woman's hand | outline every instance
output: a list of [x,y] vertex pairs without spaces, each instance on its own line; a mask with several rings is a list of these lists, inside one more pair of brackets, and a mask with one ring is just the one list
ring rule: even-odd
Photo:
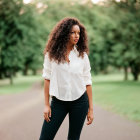
[[88,120],[87,125],[91,124],[94,118],[93,115],[93,109],[91,109],[89,108],[87,116],[87,122]]
[[51,109],[50,105],[45,105],[44,112],[44,118],[48,123],[50,120],[49,116],[50,118],[51,116]]

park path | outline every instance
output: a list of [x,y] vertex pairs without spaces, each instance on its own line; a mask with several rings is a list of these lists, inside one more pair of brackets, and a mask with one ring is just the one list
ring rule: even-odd
[[[1,95],[0,98],[0,140],[39,140],[39,137],[43,121],[44,98],[43,88],[42,90],[41,85],[38,81],[29,90],[19,94],[7,95]],[[91,125],[87,126],[86,124],[87,120],[86,120],[82,131],[81,138],[80,140],[135,140],[140,140],[140,128],[136,123],[126,119],[114,113],[107,111],[103,109],[99,106],[94,104],[94,121]],[[56,135],[55,140],[66,140],[68,131],[68,115],[67,115]]]

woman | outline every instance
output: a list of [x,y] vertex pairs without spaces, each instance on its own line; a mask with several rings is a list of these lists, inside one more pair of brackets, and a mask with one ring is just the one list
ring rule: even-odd
[[[53,140],[58,130],[64,119],[67,114],[69,115],[69,130],[67,140],[79,140],[80,136],[86,116],[87,116],[87,125],[91,124],[93,120],[93,112],[92,89],[92,80],[90,71],[91,69],[89,60],[88,56],[89,50],[87,44],[87,34],[84,25],[82,25],[78,19],[74,18],[69,18],[67,17],[58,22],[52,31],[49,37],[44,53],[45,57],[44,58],[43,70],[44,86],[45,104],[44,113],[44,120],[40,136],[40,140]],[[51,104],[49,101],[49,97],[51,97]]]

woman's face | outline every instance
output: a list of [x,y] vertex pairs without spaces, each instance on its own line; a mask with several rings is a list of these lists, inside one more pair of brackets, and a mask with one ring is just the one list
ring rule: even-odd
[[77,25],[73,25],[71,30],[70,33],[70,38],[69,43],[73,45],[77,44],[80,37],[80,27]]

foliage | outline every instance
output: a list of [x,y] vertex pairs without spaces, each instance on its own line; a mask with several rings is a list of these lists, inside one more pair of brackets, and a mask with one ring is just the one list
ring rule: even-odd
[[90,0],[83,4],[81,1],[47,0],[35,0],[30,4],[24,4],[22,0],[0,0],[0,65],[0,78],[11,77],[11,84],[12,82],[12,76],[15,76],[17,71],[22,71],[26,75],[28,74],[28,70],[32,70],[34,75],[38,69],[42,69],[43,54],[43,50],[49,34],[52,29],[58,21],[65,17],[69,16],[78,18],[85,26],[87,30],[89,41],[90,54],[89,55],[90,60],[92,69],[95,74],[102,73],[110,73],[110,66],[113,70],[114,68],[118,69],[123,68],[125,73],[125,79],[127,79],[127,71],[130,67],[134,80],[138,80],[138,76],[140,71],[140,42],[139,38],[140,34],[140,6],[138,1],[130,0],[117,2],[113,0],[111,0],[103,5],[94,5]]

